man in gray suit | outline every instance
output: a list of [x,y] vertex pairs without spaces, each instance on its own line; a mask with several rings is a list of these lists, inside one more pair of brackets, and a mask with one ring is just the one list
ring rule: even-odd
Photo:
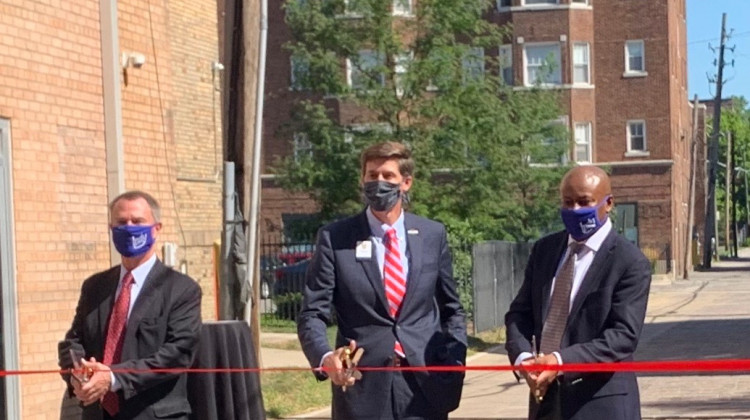
[[[363,212],[323,227],[318,233],[315,253],[307,272],[303,307],[298,322],[298,334],[305,354],[320,379],[330,378],[333,384],[332,414],[334,419],[346,420],[357,419],[447,419],[448,413],[457,407],[460,400],[464,374],[455,372],[365,371],[358,382],[343,369],[342,358],[346,350],[364,349],[360,367],[456,366],[465,364],[466,344],[465,316],[452,275],[452,264],[444,225],[403,211],[404,199],[413,182],[414,163],[409,150],[400,143],[386,142],[368,147],[361,155],[361,182],[367,207]],[[335,351],[330,348],[326,335],[326,326],[330,324],[334,312],[338,329]]]
[[559,372],[555,370],[534,371],[533,364],[547,365],[631,361],[643,327],[651,278],[651,265],[638,248],[614,230],[608,216],[614,205],[609,176],[601,169],[594,166],[578,166],[568,171],[561,183],[561,214],[566,230],[546,236],[535,243],[526,269],[524,281],[505,318],[507,339],[506,348],[512,363],[531,367],[530,372],[522,372],[530,388],[529,418],[533,420],[561,419],[568,420],[640,420],[639,393],[635,375],[631,372],[602,373]]
[[192,279],[162,264],[155,256],[155,243],[161,228],[159,205],[151,195],[140,191],[131,191],[118,196],[109,206],[112,237],[115,247],[122,256],[122,264],[92,276],[84,282],[72,326],[59,346],[60,353],[59,362],[61,368],[68,369],[80,363],[80,368],[72,375],[64,375],[70,391],[83,404],[82,419],[150,420],[163,418],[187,420],[191,410],[187,398],[186,373],[151,372],[155,369],[182,369],[191,367],[197,345],[201,323],[201,288]]

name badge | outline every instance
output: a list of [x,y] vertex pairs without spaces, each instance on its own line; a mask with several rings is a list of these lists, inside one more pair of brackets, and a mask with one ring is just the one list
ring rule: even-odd
[[373,250],[372,247],[372,242],[369,240],[365,241],[358,241],[355,250],[355,256],[357,260],[366,259],[371,259]]

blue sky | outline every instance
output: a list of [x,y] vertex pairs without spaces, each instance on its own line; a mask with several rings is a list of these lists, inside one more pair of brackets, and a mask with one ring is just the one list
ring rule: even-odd
[[[697,93],[700,99],[714,98],[715,93],[715,85],[708,82],[707,74],[715,78],[718,69],[714,64],[714,60],[718,61],[722,17],[722,13],[727,12],[727,32],[732,34],[726,43],[727,47],[735,47],[734,52],[726,49],[724,60],[731,64],[724,69],[723,97],[740,96],[750,99],[750,24],[750,0],[686,0],[687,6],[688,87],[689,101]],[[716,51],[709,50],[709,43]],[[730,66],[734,59],[734,67]]]

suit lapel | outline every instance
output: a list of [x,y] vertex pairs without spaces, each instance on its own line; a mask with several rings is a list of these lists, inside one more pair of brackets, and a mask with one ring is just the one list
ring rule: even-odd
[[407,306],[413,297],[415,289],[419,280],[422,267],[423,245],[423,238],[420,234],[418,229],[414,225],[414,221],[413,216],[409,213],[404,213],[404,228],[406,235],[406,240],[407,244],[406,251],[409,258],[409,272],[407,278],[406,291],[402,305],[402,309]]
[[126,338],[132,336],[144,315],[146,314],[151,305],[151,302],[159,296],[158,289],[161,285],[159,279],[167,269],[157,258],[154,265],[148,274],[134,304],[127,323]]
[[[377,258],[375,254],[374,244],[372,244],[372,257],[368,259],[360,258],[355,259],[361,266],[379,299],[384,310],[389,314],[389,308],[385,293],[384,281],[378,265]],[[371,237],[372,235],[366,215],[364,211],[357,217],[356,229],[354,233],[354,248],[361,241],[372,241]]]
[[600,283],[602,276],[602,272],[604,268],[610,265],[609,261],[614,249],[616,232],[615,234],[614,228],[605,239],[590,266],[574,299],[568,319],[570,320],[581,307],[585,299],[595,286]]
[[568,242],[568,237],[567,233],[562,233],[559,235],[560,240],[556,241],[557,243],[551,254],[552,258],[547,260],[547,264],[543,268],[542,276],[540,277],[544,280],[541,298],[543,303],[541,318],[543,323],[546,318],[551,296],[551,291],[553,280],[566,250]]
[[[107,337],[108,320],[113,309],[117,287],[119,282],[120,266],[117,266],[116,269],[111,270],[111,273],[105,281],[105,289],[101,291],[104,295],[104,298],[100,301],[98,309],[99,321],[99,329],[102,339],[101,343],[104,343]],[[102,352],[104,347],[102,345]]]

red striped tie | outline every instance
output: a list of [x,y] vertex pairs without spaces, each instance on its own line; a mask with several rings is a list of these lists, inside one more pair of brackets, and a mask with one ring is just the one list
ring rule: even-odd
[[[103,359],[103,363],[108,366],[120,362],[122,347],[124,340],[129,308],[131,290],[134,280],[132,273],[129,270],[122,279],[122,285],[120,293],[117,298],[110,317]],[[102,403],[103,408],[113,417],[119,412],[119,400],[116,393],[109,391],[104,396]]]
[[[402,263],[397,235],[395,229],[391,228],[386,232],[385,239],[384,277],[385,283],[385,290],[389,306],[390,314],[393,318],[397,318],[399,313],[406,289],[406,280]],[[396,341],[394,349],[398,355],[405,356],[400,341]]]

